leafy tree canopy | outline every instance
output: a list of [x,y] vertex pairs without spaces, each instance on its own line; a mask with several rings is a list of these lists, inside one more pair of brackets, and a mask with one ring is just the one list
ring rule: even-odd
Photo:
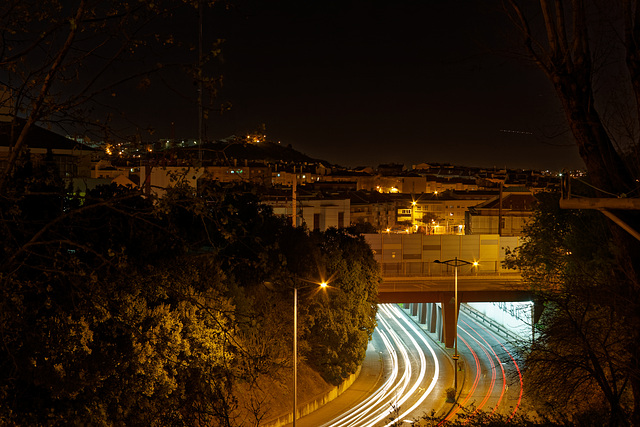
[[544,307],[533,342],[527,344],[525,379],[524,383],[529,396],[541,404],[549,415],[576,420],[593,411],[606,415],[612,425],[628,425],[634,407],[629,378],[636,373],[629,369],[634,333],[632,320],[638,307],[618,291],[618,284],[625,274],[614,253],[618,250],[612,243],[612,237],[604,216],[594,211],[561,210],[558,205],[559,195],[554,193],[537,194],[538,202],[532,223],[525,229],[526,239],[511,262],[521,268],[523,277],[537,294],[537,304]]
[[[68,194],[62,185],[33,170],[27,180],[29,165],[26,161],[10,183],[14,198],[2,198],[1,238],[6,243],[0,261],[0,423],[21,425],[104,424],[137,424],[152,425],[212,423],[231,426],[270,415],[268,405],[240,399],[239,390],[252,390],[260,377],[266,376],[276,381],[291,369],[292,286],[300,286],[300,354],[330,382],[337,383],[357,369],[375,324],[378,271],[371,252],[363,239],[338,230],[316,233],[291,226],[260,203],[253,188],[212,185],[195,194],[188,188],[176,187],[155,203],[132,191],[115,186],[99,188],[83,197]],[[306,295],[305,285],[333,276],[332,287],[326,294]]]

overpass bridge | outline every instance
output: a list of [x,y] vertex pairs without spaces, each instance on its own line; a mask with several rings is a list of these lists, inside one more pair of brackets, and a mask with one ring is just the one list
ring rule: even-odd
[[435,262],[456,259],[476,263],[457,267],[457,288],[458,310],[460,303],[479,302],[503,302],[532,301],[532,295],[522,281],[519,271],[506,269],[503,265],[507,252],[519,246],[521,241],[518,237],[502,237],[498,235],[432,235],[410,234],[366,234],[365,239],[373,250],[375,258],[381,266],[383,280],[379,287],[379,303],[411,303],[412,314],[432,332],[437,334],[447,347],[453,347],[456,329],[455,302],[455,266]]

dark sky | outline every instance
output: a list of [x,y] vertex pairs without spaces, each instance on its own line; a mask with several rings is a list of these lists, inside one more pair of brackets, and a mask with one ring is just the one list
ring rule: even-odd
[[[207,122],[207,138],[212,139],[244,134],[264,124],[269,138],[292,146],[310,156],[346,166],[376,165],[392,162],[410,165],[422,162],[452,163],[456,165],[545,169],[581,168],[583,164],[565,128],[563,116],[550,84],[539,70],[506,52],[518,44],[498,1],[402,0],[371,1],[241,0],[207,14],[204,25],[207,43],[218,37],[225,39],[215,71],[224,75],[224,84],[216,100],[233,103],[232,109],[221,116],[215,115]],[[170,122],[175,120],[175,137],[197,137],[197,109],[191,105],[177,103],[159,123],[153,123],[159,137],[170,137]]]

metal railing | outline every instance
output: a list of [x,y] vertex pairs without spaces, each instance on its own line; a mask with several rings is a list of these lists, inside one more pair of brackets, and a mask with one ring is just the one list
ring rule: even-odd
[[[440,264],[432,262],[406,262],[401,261],[397,262],[380,262],[382,277],[440,277],[453,276],[454,272],[453,268]],[[482,263],[478,266],[463,266],[458,269],[458,275],[469,277],[473,276],[520,275],[520,270],[502,268],[501,261],[492,261],[494,262]]]

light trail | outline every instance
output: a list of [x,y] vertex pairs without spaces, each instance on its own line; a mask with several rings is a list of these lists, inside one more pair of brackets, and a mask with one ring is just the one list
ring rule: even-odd
[[[511,414],[509,420],[513,418],[520,406],[522,401],[523,387],[523,380],[521,371],[515,359],[512,354],[505,346],[501,340],[493,333],[482,325],[481,324],[477,324],[482,330],[500,345],[505,352],[509,357],[515,368],[518,374],[519,382],[519,393],[517,401]],[[501,363],[501,365],[504,374],[504,368]],[[506,382],[506,376],[504,376],[504,382]],[[498,356],[495,357],[499,360]]]
[[[416,324],[405,316],[398,307],[394,305],[393,308],[396,312],[395,320],[402,319],[410,329],[414,331],[415,334],[429,350],[434,362],[434,373],[428,388],[426,389],[421,398],[417,400],[409,409],[399,415],[399,419],[402,419],[406,417],[419,406],[420,406],[436,385],[439,374],[439,364],[434,349],[427,340],[424,331],[416,326]],[[408,398],[412,396],[421,383],[426,373],[426,359],[424,354],[422,351],[420,355],[421,363],[421,372],[419,380],[415,381],[414,386],[411,388],[410,393],[405,395],[399,403],[401,405],[406,402]],[[410,336],[412,343],[418,348],[420,347],[412,336]],[[390,426],[393,422],[386,425]]]
[[[509,417],[511,420],[516,413],[521,403],[522,395],[522,375],[515,359],[498,337],[483,326],[470,320],[459,319],[458,331],[459,331],[458,339],[462,341],[475,362],[475,379],[465,394],[464,399],[451,409],[442,420],[439,425],[445,424],[464,408],[472,397],[482,400],[468,417],[467,422],[477,412],[481,410],[491,399],[495,389],[498,371],[496,361],[499,366],[502,377],[502,385],[496,404],[492,405],[491,414],[495,413],[499,408],[505,396],[507,388],[507,373],[500,357],[488,340],[493,340],[499,345],[509,357],[511,362],[518,373],[520,384],[518,400]],[[490,370],[491,380],[484,386],[479,388],[479,381],[483,370]],[[476,350],[480,349],[483,356],[481,360]]]
[[[463,328],[459,326],[459,329],[468,334],[471,339],[476,342],[486,356],[486,360],[489,362],[491,374],[491,380],[489,385],[485,392],[483,399],[477,406],[472,414],[480,410],[485,406],[491,395],[495,386],[497,372],[495,364],[494,359],[487,349],[480,341],[480,340]],[[482,337],[472,328],[471,328],[478,337],[482,339]],[[500,365],[500,361],[498,358],[498,362]],[[502,392],[504,394],[504,386]],[[463,321],[463,323],[468,324]]]
[[[372,426],[382,422],[389,418],[394,409],[399,409],[405,404],[410,403],[410,407],[401,411],[394,421],[390,422],[387,426],[408,416],[421,405],[433,390],[436,385],[440,370],[439,364],[434,350],[423,331],[397,306],[385,304],[379,305],[378,320],[378,328],[386,350],[390,357],[389,377],[377,391],[353,408],[325,425],[335,427]],[[428,379],[427,372],[429,366],[427,355],[433,366],[433,375]],[[428,386],[423,390],[419,388],[425,385],[424,381],[429,381]]]
[[340,417],[333,420],[324,426],[340,427],[344,426],[355,425],[367,414],[369,410],[382,402],[387,392],[396,379],[399,373],[397,352],[387,334],[388,329],[379,327],[378,331],[383,340],[386,350],[391,356],[391,373],[389,377],[379,389],[372,395],[351,409]]
[[[472,398],[481,400],[468,419],[488,404],[495,392],[498,372],[502,375],[502,383],[499,389],[500,394],[496,397],[497,401],[493,405],[493,399],[490,413],[494,413],[499,410],[508,389],[506,370],[501,358],[496,351],[498,347],[489,343],[495,341],[509,358],[504,360],[513,366],[519,377],[519,393],[517,401],[509,415],[509,419],[513,418],[521,404],[523,391],[522,374],[514,357],[504,344],[501,339],[482,325],[471,320],[459,319],[458,329],[459,333],[458,338],[465,346],[468,360],[475,362],[475,367],[472,363],[468,368],[475,368],[474,381],[463,394],[458,405],[454,405],[438,425],[442,425],[450,420],[466,406]],[[491,379],[483,386],[479,388],[479,383],[483,370],[490,371]],[[480,359],[478,352],[483,356]],[[497,367],[496,362],[499,366],[499,372]]]
[[[484,346],[482,343],[478,342],[478,344],[482,346],[486,353],[488,348],[493,355],[493,357],[497,360],[501,370],[503,382],[500,396],[496,404],[491,413],[494,413],[498,408],[504,396],[505,391],[507,386],[506,383],[506,376],[504,368],[502,364],[501,360],[491,345],[487,342],[485,338],[476,331],[470,324],[463,320],[461,321],[469,328],[474,331],[479,338],[484,342]],[[487,394],[486,401],[490,395]],[[486,328],[484,332],[488,332]],[[500,342],[496,338],[496,341]],[[482,406],[477,409],[480,409],[483,405]],[[496,337],[492,335],[495,338]]]

